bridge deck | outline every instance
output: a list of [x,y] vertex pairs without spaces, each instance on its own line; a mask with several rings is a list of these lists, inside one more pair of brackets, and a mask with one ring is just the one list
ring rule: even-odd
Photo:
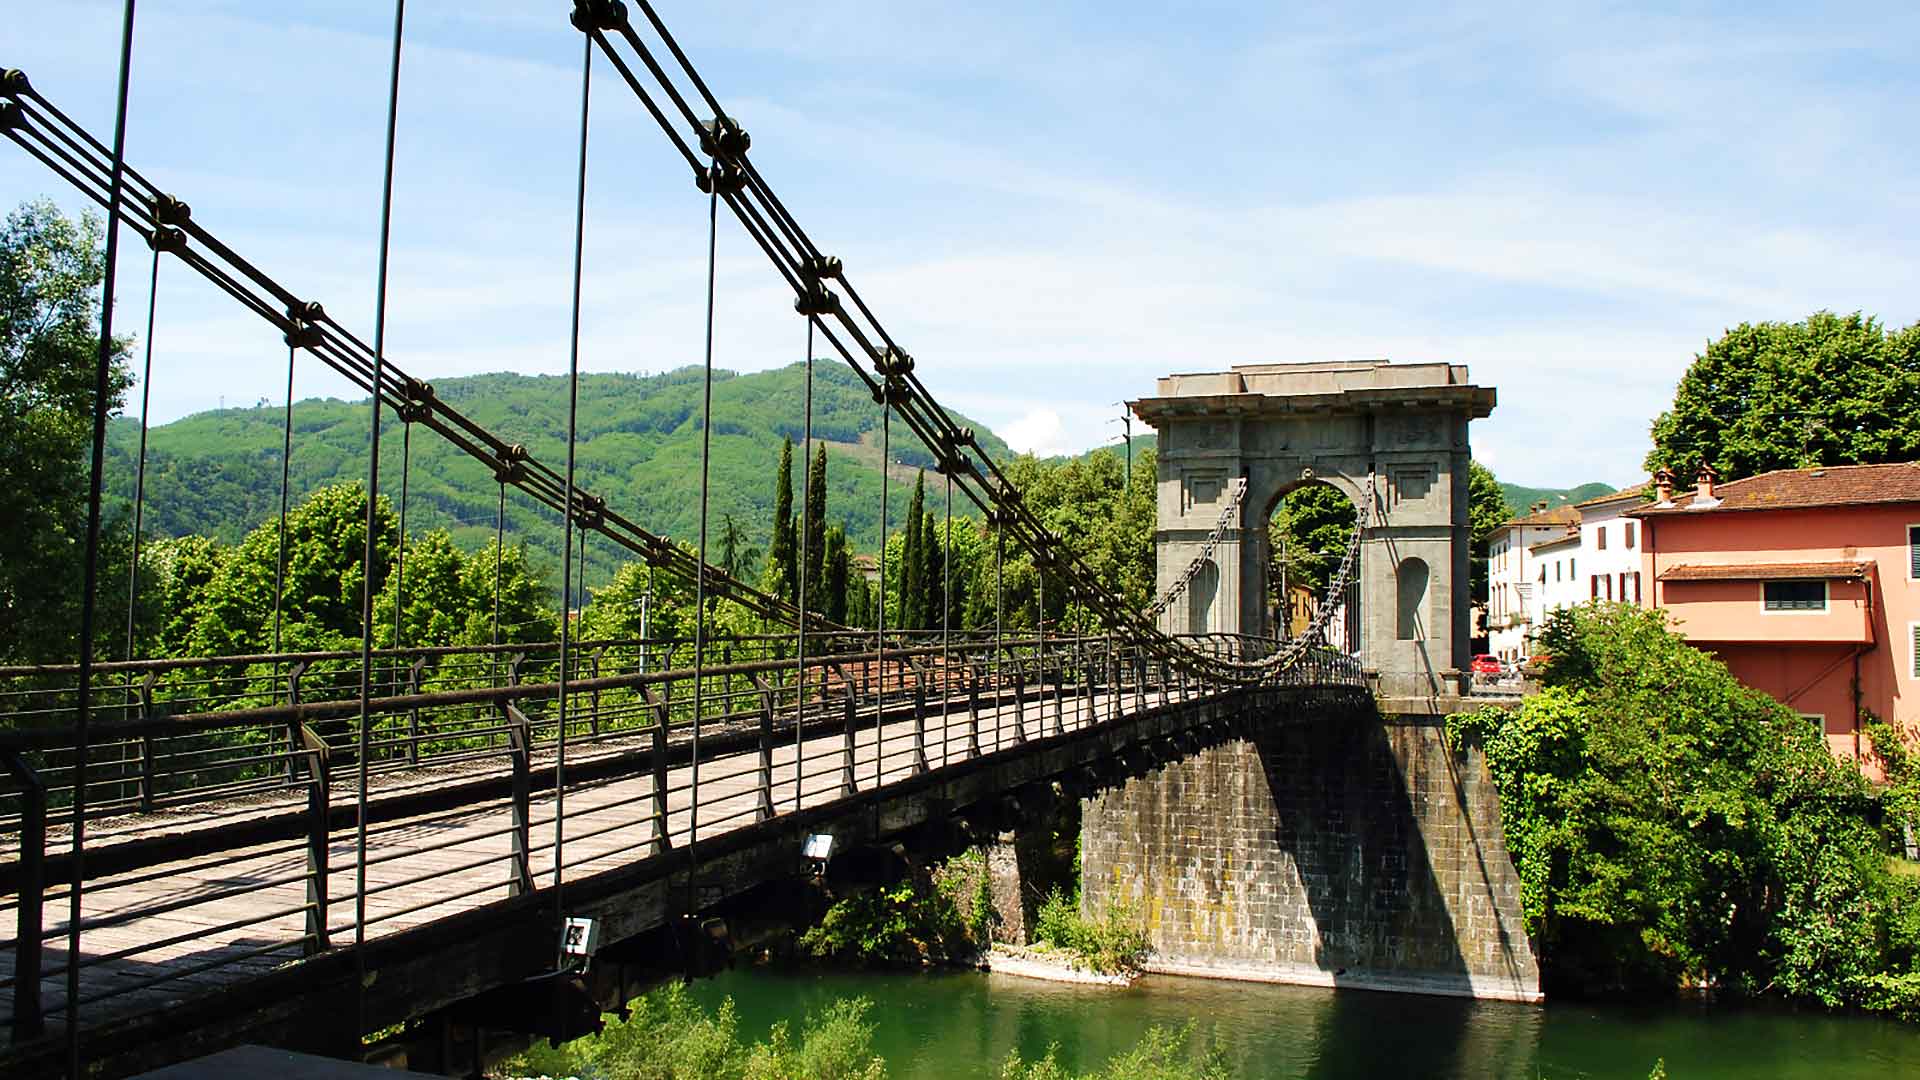
[[[295,837],[151,863],[87,880],[83,900],[80,1016],[86,1027],[173,1004],[203,991],[229,986],[302,958],[307,904],[306,841]],[[506,899],[513,868],[514,799],[502,796],[381,821],[380,808],[412,793],[479,775],[499,777],[503,764],[496,758],[467,766],[387,774],[369,785],[372,822],[366,842],[365,936],[375,938]],[[607,778],[568,782],[564,790],[564,880],[574,880],[651,856],[656,830],[651,756],[644,733],[569,751],[569,770],[611,764]],[[89,822],[89,857],[170,837],[304,813],[306,796],[295,790],[240,802]],[[1109,691],[1025,700],[1018,733],[1014,702],[982,703],[978,720],[983,755],[1066,728],[1077,729],[1142,702],[1130,687],[1118,703]],[[810,725],[802,753],[801,793],[797,799],[793,728],[775,732],[772,793],[777,814],[841,799],[845,732]],[[758,745],[698,761],[700,839],[754,823],[760,798]],[[910,709],[890,708],[877,732],[869,710],[854,738],[855,783],[861,792],[914,774],[914,725]],[[357,839],[352,823],[329,831],[329,933],[335,946],[355,939]],[[65,1019],[66,890],[48,889],[42,994],[50,1031]],[[925,753],[933,769],[969,758],[969,721],[965,698],[927,706]],[[552,885],[556,795],[550,787],[531,798],[530,871],[536,889]],[[684,845],[694,828],[694,768],[684,764],[668,770],[668,838]],[[351,775],[332,784],[336,805],[356,800]],[[12,985],[14,949],[0,948],[0,985]],[[11,928],[19,897],[0,897],[0,926]],[[0,1031],[11,1030],[12,993],[0,994]],[[552,772],[551,750],[534,753],[533,773]],[[1181,699],[1177,687],[1153,688],[1151,702]],[[65,847],[50,838],[51,854]]]

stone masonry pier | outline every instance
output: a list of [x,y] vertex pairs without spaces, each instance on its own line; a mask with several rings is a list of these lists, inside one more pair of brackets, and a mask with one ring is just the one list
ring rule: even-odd
[[1495,791],[1479,752],[1453,753],[1444,742],[1443,717],[1472,705],[1459,698],[1385,699],[1376,713],[1275,715],[1251,736],[1216,745],[1090,799],[1083,806],[1082,850],[1084,894],[1091,909],[1114,899],[1129,904],[1147,925],[1154,951],[1148,970],[1210,977],[1540,1001],[1539,970],[1523,929],[1518,878],[1505,849]]

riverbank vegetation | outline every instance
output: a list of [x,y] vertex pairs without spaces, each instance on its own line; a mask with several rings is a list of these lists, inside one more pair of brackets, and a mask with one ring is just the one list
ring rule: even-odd
[[834,901],[818,923],[797,937],[798,950],[813,959],[881,967],[915,967],[971,960],[989,947],[994,917],[984,856],[977,848],[957,856],[930,873],[914,873],[897,883]]
[[1687,645],[1658,612],[1615,605],[1589,605],[1556,613],[1542,632],[1542,651],[1550,655],[1541,692],[1513,710],[1491,707],[1450,719],[1447,733],[1456,746],[1481,747],[1498,790],[1507,846],[1520,875],[1526,922],[1549,994],[1567,996],[1669,993],[1685,987],[1920,1016],[1920,878],[1893,872],[1895,808],[1914,791],[1911,763],[1888,747],[1892,802],[1876,796],[1855,767],[1832,756],[1818,727],[1766,695],[1739,684],[1718,660]]
[[1065,953],[1080,965],[1103,974],[1136,974],[1141,970],[1150,945],[1146,932],[1138,926],[1134,914],[1123,905],[1109,902],[1096,916],[1083,915],[1078,897],[1055,887],[1038,908],[1032,937],[1035,946]]
[[[805,1018],[796,1032],[785,1022],[775,1023],[762,1040],[744,1034],[731,998],[710,1011],[697,1004],[682,983],[666,984],[631,1002],[626,1019],[609,1019],[602,1033],[553,1047],[541,1043],[499,1064],[488,1074],[496,1078],[573,1077],[583,1080],[886,1080],[886,1061],[873,1052],[873,1003],[865,998],[839,999]],[[1136,1045],[1090,1073],[1074,1073],[1060,1063],[1057,1045],[1031,1063],[1014,1051],[1001,1063],[1000,1080],[1224,1080],[1228,1073],[1218,1051],[1198,1056],[1190,1047],[1192,1023],[1181,1029],[1150,1027]]]

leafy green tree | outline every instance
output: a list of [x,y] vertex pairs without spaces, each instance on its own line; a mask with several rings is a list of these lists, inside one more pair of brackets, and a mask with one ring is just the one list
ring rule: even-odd
[[776,484],[776,496],[772,538],[769,548],[766,587],[773,594],[790,600],[795,597],[796,573],[796,539],[793,502],[792,469],[793,465],[793,443],[789,437],[783,440]]
[[1897,946],[1902,887],[1888,875],[1885,840],[1873,823],[1863,781],[1851,764],[1835,760],[1817,728],[1768,696],[1739,684],[1718,660],[1685,644],[1659,613],[1620,605],[1588,605],[1554,614],[1541,637],[1550,656],[1543,692],[1511,710],[1490,707],[1448,720],[1450,739],[1482,748],[1498,790],[1507,845],[1520,876],[1527,929],[1538,948],[1549,993],[1668,992],[1686,983],[1842,1004],[1874,1004],[1879,977],[1906,977],[1915,970],[1912,946]]
[[[360,638],[360,604],[366,520],[366,490],[355,483],[324,487],[289,511],[286,528],[285,577],[281,600],[282,647],[289,649],[336,649]],[[276,570],[280,548],[277,519],[259,524],[219,565],[198,605],[188,648],[194,655],[217,656],[268,650],[273,644]],[[391,567],[395,518],[384,496],[375,507],[374,588],[383,589]]]
[[[0,657],[27,660],[70,658],[76,648],[86,535],[88,478],[99,340],[100,284],[103,276],[102,223],[91,215],[70,221],[48,200],[23,203],[0,227]],[[113,582],[126,576],[125,530],[109,524],[102,532],[109,543],[100,578],[101,613],[112,612]],[[117,413],[130,383],[124,340],[111,349],[107,407]],[[100,634],[103,652],[114,636]]]
[[1706,346],[1681,379],[1671,407],[1652,422],[1653,448],[1645,459],[1648,472],[1669,466],[1687,480],[1702,462],[1710,463],[1725,481],[1775,469],[1830,465],[1896,462],[1920,458],[1920,323],[1890,334],[1876,320],[1857,312],[1845,316],[1821,311],[1798,323],[1764,322],[1737,326]]
[[498,640],[503,643],[547,642],[558,637],[559,614],[552,605],[557,594],[544,572],[533,566],[525,539],[503,547],[492,542],[467,557],[462,570],[463,586],[472,603],[464,635],[465,642],[477,644],[495,641],[495,600],[498,587]]
[[[448,532],[436,530],[408,540],[403,572],[389,575],[374,603],[375,645],[382,648],[443,646],[462,643],[468,624],[477,612],[477,598],[465,588],[467,557],[454,545]],[[394,639],[397,607],[399,636]],[[490,602],[484,610],[490,615]]]
[[818,610],[823,606],[813,594],[821,585],[826,558],[827,448],[823,442],[819,447],[809,468],[805,505],[803,533],[806,551],[806,582],[809,590],[810,606]]
[[1491,538],[1514,514],[1494,473],[1478,461],[1470,461],[1469,469],[1470,587],[1472,600],[1476,603],[1486,604],[1489,594],[1489,552]]
[[179,657],[191,655],[195,623],[207,590],[231,552],[210,537],[188,536],[151,542],[142,550],[142,595],[154,607],[158,615],[143,645],[143,653],[150,657]]
[[1274,599],[1284,605],[1286,599],[1279,594],[1280,583],[1307,588],[1316,598],[1322,597],[1352,540],[1357,515],[1351,499],[1326,483],[1308,483],[1287,493],[1275,508],[1269,524],[1274,565],[1269,574]]

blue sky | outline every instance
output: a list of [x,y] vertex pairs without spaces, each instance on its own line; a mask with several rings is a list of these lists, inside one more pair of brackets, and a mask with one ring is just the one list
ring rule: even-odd
[[[659,9],[716,92],[753,135],[755,161],[823,248],[836,254],[937,395],[1031,450],[1081,449],[1117,433],[1115,400],[1151,393],[1155,375],[1241,363],[1372,358],[1463,363],[1501,394],[1495,416],[1474,426],[1474,451],[1505,479],[1537,485],[1634,478],[1649,424],[1696,350],[1730,324],[1858,308],[1900,326],[1920,318],[1918,7],[1911,4],[943,5],[852,0],[701,5],[662,0]],[[412,0],[402,93],[388,355],[421,376],[565,370],[580,46],[563,0]],[[390,5],[383,2],[150,0],[139,10],[128,159],[269,272],[370,334]],[[705,202],[637,102],[600,62],[593,101],[583,362],[589,370],[659,371],[701,359]],[[284,395],[278,336],[177,267],[163,265],[155,342],[154,420]],[[40,90],[103,138],[109,135],[120,4],[64,0],[9,12],[2,65],[25,68]],[[804,333],[785,286],[737,226],[721,223],[717,365],[750,371],[800,360]],[[11,145],[0,148],[0,201],[45,194],[79,208],[51,175]],[[144,246],[126,255],[118,325],[144,327]],[[345,394],[344,384],[309,362],[295,396]]]

